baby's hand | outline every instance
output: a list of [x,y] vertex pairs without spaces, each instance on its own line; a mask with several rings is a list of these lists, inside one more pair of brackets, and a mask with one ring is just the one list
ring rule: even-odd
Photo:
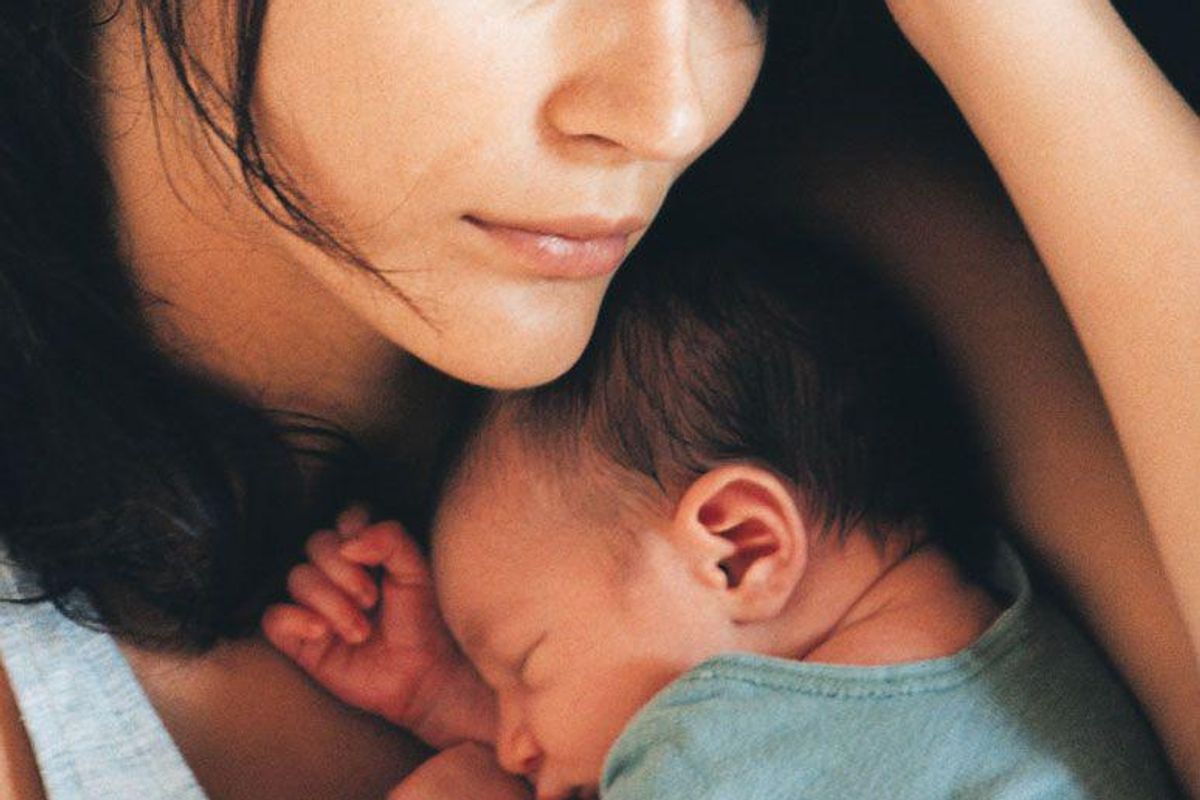
[[[267,639],[337,698],[411,730],[428,743],[439,748],[467,740],[494,742],[496,699],[452,641],[438,610],[429,568],[417,546],[396,521],[370,522],[362,509],[352,509],[339,516],[337,531],[323,530],[311,536],[306,546],[308,561],[292,569],[287,586],[294,603],[271,606],[264,615],[262,625]],[[369,569],[382,567],[378,584]]]

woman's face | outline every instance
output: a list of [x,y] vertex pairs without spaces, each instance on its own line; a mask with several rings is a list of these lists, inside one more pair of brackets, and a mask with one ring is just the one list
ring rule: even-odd
[[290,252],[359,316],[396,344],[455,377],[496,388],[545,382],[566,369],[583,349],[613,271],[652,220],[675,178],[725,131],[745,104],[761,64],[764,31],[742,0],[362,0],[337,6],[305,0],[275,0],[267,17],[256,97],[261,139],[303,192],[382,273],[390,287],[280,230]]

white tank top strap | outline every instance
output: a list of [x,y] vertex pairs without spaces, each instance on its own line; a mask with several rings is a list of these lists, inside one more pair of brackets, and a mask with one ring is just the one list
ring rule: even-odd
[[70,622],[49,603],[21,604],[3,601],[36,595],[36,585],[29,575],[14,567],[0,547],[0,654],[30,739],[49,800],[204,800],[205,795],[111,636]]

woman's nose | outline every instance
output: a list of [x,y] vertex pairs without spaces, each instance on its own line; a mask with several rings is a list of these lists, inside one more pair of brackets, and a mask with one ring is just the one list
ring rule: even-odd
[[694,0],[606,0],[590,5],[590,12],[581,16],[570,70],[546,101],[545,115],[551,129],[565,140],[567,146],[619,158],[668,162],[691,159],[702,149],[708,132],[704,100],[692,63]]

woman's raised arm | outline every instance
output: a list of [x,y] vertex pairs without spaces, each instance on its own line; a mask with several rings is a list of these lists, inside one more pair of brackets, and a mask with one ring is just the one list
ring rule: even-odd
[[1200,301],[1200,119],[1163,76],[1107,0],[892,0],[891,7],[904,32],[945,84],[1001,176],[1070,315],[1098,379],[1189,632],[1194,654],[1200,640]]

